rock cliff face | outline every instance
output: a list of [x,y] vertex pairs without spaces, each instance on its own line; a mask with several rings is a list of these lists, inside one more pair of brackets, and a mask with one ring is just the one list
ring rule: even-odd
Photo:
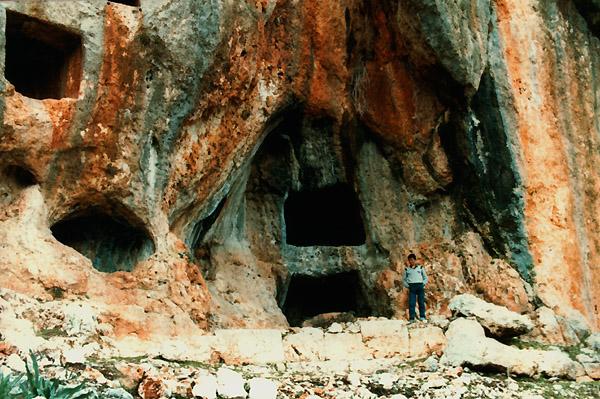
[[466,291],[519,312],[531,312],[542,306],[551,307],[562,320],[583,330],[600,328],[600,200],[600,110],[598,2],[529,0],[433,1],[173,0],[44,2],[31,0],[0,3],[0,65],[5,72],[0,79],[0,285],[43,300],[70,300],[93,303],[110,336],[186,335],[217,327],[282,327],[328,312],[406,317],[406,293],[396,289],[407,254],[415,252],[427,268],[429,312],[447,314],[449,298]]

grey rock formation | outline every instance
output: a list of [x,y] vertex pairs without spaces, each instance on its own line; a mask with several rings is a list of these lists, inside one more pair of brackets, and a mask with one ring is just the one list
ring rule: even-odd
[[488,331],[490,336],[498,338],[504,338],[516,336],[524,334],[532,330],[534,325],[529,317],[509,310],[505,307],[495,305],[484,301],[470,294],[461,294],[452,298],[449,304],[449,308],[456,314],[469,317],[472,316]]

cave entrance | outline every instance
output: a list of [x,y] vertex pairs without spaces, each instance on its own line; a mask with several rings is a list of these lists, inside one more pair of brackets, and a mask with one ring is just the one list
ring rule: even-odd
[[4,175],[9,181],[14,183],[18,188],[23,188],[37,184],[37,180],[32,172],[20,166],[16,165],[9,165],[4,168],[3,173]]
[[38,99],[73,97],[78,96],[82,70],[82,43],[79,35],[62,28],[22,14],[6,11],[5,78],[13,84],[18,92],[27,97]]
[[290,326],[301,326],[303,321],[320,314],[334,312],[351,312],[358,317],[370,316],[371,311],[361,286],[359,275],[357,271],[350,271],[320,277],[301,275],[292,275],[283,303],[282,310],[287,319]]
[[1,170],[0,177],[0,208],[1,208],[10,204],[18,197],[20,191],[30,186],[37,184],[37,180],[33,173],[26,168],[16,165],[8,165]]
[[73,214],[55,224],[51,228],[54,237],[63,244],[73,248],[91,260],[94,268],[102,272],[131,271],[137,263],[149,257],[154,251],[154,244],[146,230],[141,227],[141,223],[133,224],[123,217],[119,216],[114,216],[99,208],[90,208],[84,211]]
[[308,191],[290,192],[284,206],[284,214],[286,229],[286,242],[291,245],[298,246],[357,246],[365,243],[365,232],[361,214],[361,208],[360,203],[355,193],[349,185],[340,183],[315,190]]
[[139,7],[140,5],[140,0],[109,0],[109,2],[113,3],[117,3],[129,6]]

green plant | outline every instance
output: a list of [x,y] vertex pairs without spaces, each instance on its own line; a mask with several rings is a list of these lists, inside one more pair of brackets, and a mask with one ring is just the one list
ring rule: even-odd
[[4,375],[0,370],[0,398],[6,399],[10,399],[17,398],[20,391],[19,386],[21,381],[21,377],[14,376],[8,375]]
[[24,399],[32,399],[36,397],[41,396],[47,399],[77,399],[90,398],[96,396],[85,389],[83,384],[71,387],[62,386],[59,381],[47,379],[40,375],[39,367],[35,355],[30,350],[31,364],[31,368],[26,363],[26,378],[20,384],[20,390],[15,398]]
[[59,328],[50,328],[48,329],[43,329],[36,331],[36,335],[46,339],[48,339],[52,337],[66,337],[68,336],[67,332]]

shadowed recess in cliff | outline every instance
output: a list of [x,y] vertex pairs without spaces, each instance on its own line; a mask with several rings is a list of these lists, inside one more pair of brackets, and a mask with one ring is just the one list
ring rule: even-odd
[[496,81],[487,71],[482,78],[479,89],[471,103],[472,111],[464,115],[461,121],[443,127],[439,130],[443,146],[450,157],[457,187],[464,200],[467,217],[483,235],[488,251],[500,258],[509,255],[512,265],[516,267],[522,277],[531,283],[532,260],[529,251],[524,225],[522,183],[510,141],[509,130],[498,103]]
[[9,181],[13,183],[18,187],[23,188],[37,184],[37,180],[33,173],[25,168],[17,165],[7,165],[3,170],[3,176]]
[[7,11],[6,16],[5,78],[15,86],[16,91],[28,97],[39,99],[73,97],[78,96],[82,70],[82,43],[79,35],[56,26],[15,12]]
[[303,321],[320,314],[335,312],[351,312],[358,317],[363,317],[371,315],[371,310],[365,297],[358,272],[352,271],[317,277],[305,275],[292,275],[283,303],[282,310],[291,326],[301,326]]
[[137,263],[149,257],[155,250],[154,243],[140,221],[133,223],[129,221],[136,217],[129,214],[127,218],[118,214],[114,210],[108,211],[98,207],[91,207],[81,211],[77,211],[53,225],[51,229],[55,238],[62,243],[73,248],[89,259],[97,270],[104,272],[131,271]]
[[285,202],[284,211],[286,230],[286,240],[288,244],[298,246],[315,246],[319,245],[330,246],[357,246],[365,243],[365,232],[361,214],[360,203],[354,191],[346,184],[336,184],[319,189],[309,191],[291,192]]
[[130,6],[139,7],[140,5],[140,0],[110,0],[109,3],[117,3]]
[[204,244],[204,238],[219,216],[225,204],[227,197],[223,197],[216,207],[211,211],[209,215],[201,219],[195,223],[190,236],[187,241],[188,246],[192,253],[193,258],[197,260],[205,257],[205,254],[208,249]]
[[588,27],[593,34],[600,37],[600,0],[574,0],[573,3],[579,12],[583,17],[586,21]]
[[16,165],[8,165],[1,170],[0,177],[0,205],[9,205],[17,196],[21,189],[37,184],[37,180],[33,173],[23,167]]

